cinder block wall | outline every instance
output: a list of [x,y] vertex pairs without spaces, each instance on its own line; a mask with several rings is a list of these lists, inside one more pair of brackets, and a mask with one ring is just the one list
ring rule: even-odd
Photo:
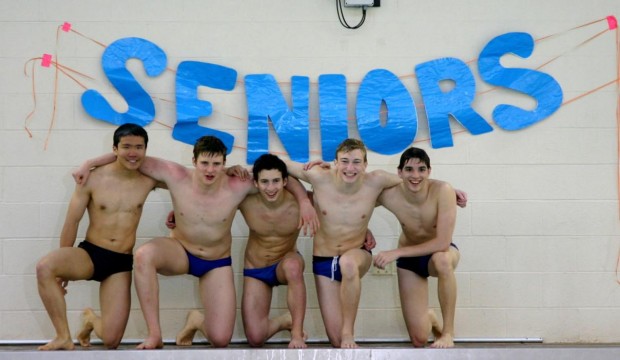
[[[469,207],[459,210],[454,240],[463,253],[458,271],[457,338],[507,338],[540,337],[549,342],[617,342],[620,337],[620,287],[616,270],[620,239],[617,173],[618,155],[616,110],[619,97],[614,83],[583,97],[583,95],[618,78],[616,35],[603,21],[580,29],[569,30],[610,15],[620,15],[620,3],[614,0],[591,1],[586,7],[580,1],[452,1],[384,0],[380,8],[368,9],[366,22],[359,30],[348,30],[339,25],[333,0],[245,1],[190,0],[181,2],[157,0],[91,2],[58,0],[33,0],[26,3],[0,0],[0,259],[0,341],[50,339],[54,333],[37,293],[34,270],[37,259],[56,247],[73,184],[70,171],[84,160],[111,150],[113,125],[90,118],[81,107],[80,96],[86,87],[101,90],[120,112],[126,106],[100,70],[103,47],[90,39],[107,44],[124,37],[139,36],[158,44],[166,53],[171,71],[183,60],[211,62],[237,69],[240,83],[230,92],[201,88],[199,93],[214,104],[214,114],[202,124],[234,135],[237,139],[228,164],[246,163],[247,114],[243,78],[247,74],[270,73],[281,83],[282,92],[289,97],[291,76],[304,75],[310,77],[311,150],[320,150],[317,81],[320,74],[340,73],[347,77],[351,136],[357,137],[354,108],[358,85],[368,71],[384,67],[400,77],[415,99],[420,120],[415,144],[430,151],[434,176],[470,193]],[[506,56],[504,65],[534,69],[557,57],[541,69],[561,83],[566,103],[551,117],[522,131],[503,131],[494,124],[491,113],[498,104],[507,103],[531,110],[537,105],[529,97],[491,88],[477,79],[477,92],[473,107],[496,129],[490,133],[472,137],[453,121],[454,148],[432,149],[414,68],[418,64],[445,56],[474,61],[488,40],[512,30],[530,33],[535,39],[557,35],[538,42],[529,59]],[[358,339],[406,339],[395,276],[367,275],[363,281],[363,293],[356,328]],[[170,127],[175,123],[174,72],[148,79],[138,61],[129,61],[128,68],[155,99],[156,121],[146,127],[150,135],[148,154],[191,165],[191,147],[172,139]],[[188,309],[198,307],[196,282],[190,277],[161,278],[161,316],[165,339],[172,339],[181,327]],[[150,194],[139,230],[139,244],[167,232],[163,221],[171,206],[166,190]],[[311,339],[325,339],[310,268],[312,239],[301,237],[298,244],[307,262],[308,305],[306,327]],[[72,332],[76,332],[82,307],[98,307],[97,284],[79,281],[68,286],[67,304]],[[370,221],[380,250],[395,247],[400,225],[390,213],[379,207]],[[242,258],[247,229],[240,215],[233,224],[233,254],[237,289],[240,296]],[[125,339],[143,339],[146,329],[135,295]],[[28,61],[39,56],[49,52],[75,79]],[[370,169],[395,170],[398,157],[370,153]],[[283,288],[274,291],[274,314],[286,308]],[[83,36],[56,30],[66,20]],[[357,23],[361,11],[344,9],[349,23]],[[244,339],[239,315],[234,339]],[[439,307],[431,279],[430,305]],[[272,136],[271,151],[283,151],[276,137]],[[88,221],[86,216],[79,229],[82,238]],[[475,62],[469,66],[477,77]],[[585,42],[600,31],[604,34]]]

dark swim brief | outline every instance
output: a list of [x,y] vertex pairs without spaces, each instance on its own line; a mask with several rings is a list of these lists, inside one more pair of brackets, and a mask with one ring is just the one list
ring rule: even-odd
[[123,272],[131,272],[133,267],[133,255],[115,252],[95,245],[86,240],[79,243],[77,247],[84,249],[88,254],[94,266],[94,271],[92,276],[89,280],[101,282],[113,274]]
[[279,262],[267,267],[260,268],[256,268],[252,269],[246,268],[243,271],[243,275],[249,277],[254,278],[261,281],[265,283],[269,286],[272,287],[281,285],[277,278],[276,270]]
[[[411,271],[424,278],[428,278],[430,275],[428,271],[428,265],[433,254],[421,256],[415,257],[403,257],[398,259],[396,264],[398,268],[400,268]],[[458,250],[458,248],[453,242],[449,245]]]
[[231,266],[232,262],[230,256],[225,258],[214,260],[207,260],[197,257],[186,251],[188,257],[189,265],[188,274],[198,277],[200,277],[212,270],[218,268],[227,266]]
[[[313,256],[313,274],[323,276],[330,278],[332,282],[333,281],[342,281],[342,275],[339,264],[340,256],[331,257],[319,256]],[[362,247],[361,249],[366,251],[372,255],[372,252]]]

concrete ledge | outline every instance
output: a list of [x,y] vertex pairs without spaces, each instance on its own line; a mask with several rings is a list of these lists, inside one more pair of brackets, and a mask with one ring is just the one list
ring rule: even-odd
[[615,360],[620,359],[620,344],[548,345],[544,344],[536,345],[489,345],[481,344],[461,346],[451,349],[415,349],[401,345],[385,344],[368,345],[362,344],[362,348],[353,350],[337,349],[326,347],[312,347],[302,350],[292,350],[272,347],[257,349],[234,347],[223,349],[213,349],[206,346],[193,346],[189,348],[182,348],[167,345],[165,349],[145,351],[124,346],[117,350],[106,350],[97,345],[89,349],[79,348],[73,351],[61,351],[47,352],[37,351],[35,346],[0,346],[0,360],[108,360],[203,360],[207,359],[230,360],[262,360],[285,359],[296,360],[303,359],[392,360],[429,359],[449,360],[474,359],[501,359],[512,360],[531,359],[552,360],[556,359],[577,360]]

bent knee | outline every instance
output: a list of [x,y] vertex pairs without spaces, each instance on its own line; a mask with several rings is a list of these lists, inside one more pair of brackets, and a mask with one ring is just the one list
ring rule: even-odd
[[303,273],[304,265],[302,260],[292,258],[294,259],[288,259],[282,262],[282,268],[284,272],[287,279],[298,279],[303,277]]
[[136,266],[136,268],[152,263],[154,258],[155,254],[154,248],[148,244],[142,246],[137,249],[134,255],[134,263]]
[[414,347],[423,347],[427,345],[428,341],[426,334],[415,334],[411,337],[411,341]]
[[248,345],[251,347],[263,347],[265,343],[265,341],[264,337],[260,336],[247,336]]
[[38,279],[54,276],[54,267],[52,263],[48,259],[44,257],[37,262],[36,267],[36,274]]
[[454,272],[454,268],[452,263],[452,259],[448,251],[444,251],[442,252],[438,252],[432,255],[431,261],[438,274],[448,274]]
[[122,336],[110,336],[104,335],[102,339],[103,345],[108,349],[116,349],[120,345],[122,338]]
[[343,278],[352,278],[359,277],[359,266],[352,258],[348,257],[342,257],[339,263],[340,267],[340,268]]
[[213,347],[218,348],[223,348],[227,347],[230,343],[231,339],[231,336],[226,336],[217,335],[209,337],[209,341]]

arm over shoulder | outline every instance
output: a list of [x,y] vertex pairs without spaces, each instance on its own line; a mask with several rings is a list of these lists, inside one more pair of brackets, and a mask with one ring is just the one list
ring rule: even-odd
[[140,172],[154,179],[159,182],[163,182],[169,186],[171,182],[178,180],[187,175],[189,170],[184,166],[175,162],[170,161],[159,158],[147,156],[139,169]]
[[402,183],[402,179],[398,176],[394,174],[387,172],[383,170],[375,170],[369,173],[376,180],[378,185],[383,189],[391,188]]

